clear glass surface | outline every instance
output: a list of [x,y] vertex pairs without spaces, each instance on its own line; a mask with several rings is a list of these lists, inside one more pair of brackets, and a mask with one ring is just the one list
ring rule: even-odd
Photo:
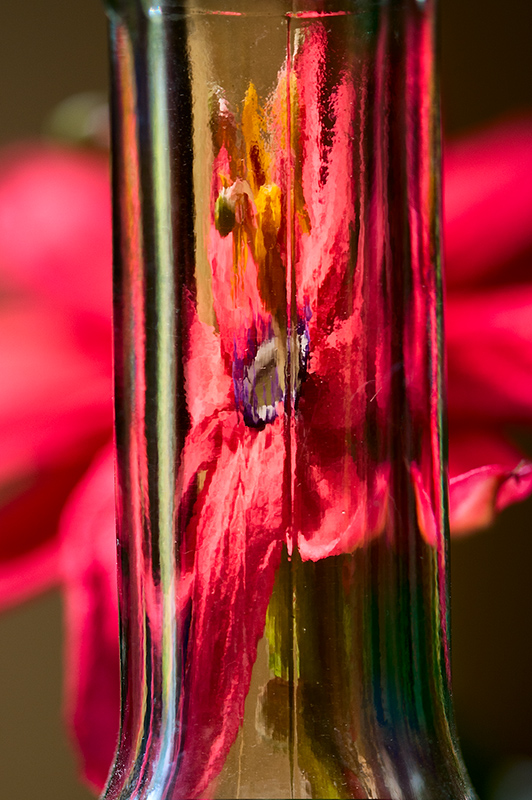
[[450,695],[446,562],[447,522],[442,427],[441,285],[439,253],[439,183],[437,93],[433,56],[434,12],[432,0],[257,2],[251,0],[143,3],[117,0],[108,6],[113,66],[113,168],[115,215],[115,348],[122,682],[122,716],[119,748],[105,798],[168,800],[183,798],[473,798],[454,736]]

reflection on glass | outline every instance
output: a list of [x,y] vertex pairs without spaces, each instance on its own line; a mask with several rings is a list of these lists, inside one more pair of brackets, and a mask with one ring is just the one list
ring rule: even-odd
[[116,3],[109,9],[113,62],[115,227],[115,342],[123,692],[121,742],[106,798],[454,798],[473,797],[454,740],[449,694],[442,445],[438,227],[439,197],[431,3],[414,0],[285,3]]

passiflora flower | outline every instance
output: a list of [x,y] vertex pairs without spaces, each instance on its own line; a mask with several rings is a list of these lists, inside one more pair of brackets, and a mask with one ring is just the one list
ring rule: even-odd
[[[362,438],[365,419],[364,341],[361,332],[359,297],[347,311],[341,290],[349,264],[350,218],[340,209],[354,208],[349,173],[349,126],[339,112],[332,131],[329,174],[322,178],[303,166],[300,216],[302,223],[296,234],[296,248],[304,250],[294,307],[290,310],[286,301],[287,245],[286,224],[289,195],[284,169],[279,169],[262,140],[261,130],[272,130],[281,138],[285,131],[263,121],[254,87],[250,86],[243,105],[241,146],[236,135],[214,155],[211,227],[208,246],[216,327],[200,319],[201,310],[190,303],[185,378],[190,425],[180,462],[178,519],[188,521],[180,535],[180,578],[177,602],[187,643],[184,659],[182,724],[186,732],[186,746],[180,755],[174,790],[181,796],[199,797],[219,772],[241,724],[252,671],[283,547],[308,561],[348,552],[382,531],[386,514],[387,485],[385,465],[360,463],[345,446],[346,426],[353,438]],[[338,108],[350,113],[349,85],[346,79],[338,88]],[[385,387],[373,383],[370,388],[384,417]],[[274,95],[269,118],[282,117]],[[279,96],[285,95],[286,78],[281,74]],[[284,152],[280,142],[275,139],[272,152]],[[314,143],[309,141],[301,156],[313,151]],[[221,119],[227,128],[227,111],[222,105]],[[328,298],[328,308],[318,301],[322,293]],[[203,753],[199,770],[197,752]],[[238,172],[247,163],[245,175]]]
[[[263,147],[258,102],[251,86],[242,114],[243,152],[236,158],[235,126],[221,98],[212,193],[212,223],[208,245],[217,328],[202,309],[189,308],[190,342],[186,372],[191,424],[185,447],[183,485],[202,472],[203,484],[190,511],[185,540],[199,556],[194,563],[184,555],[184,579],[178,605],[184,615],[191,598],[195,607],[195,635],[203,648],[190,659],[189,691],[206,699],[194,708],[188,724],[210,754],[203,777],[184,767],[183,780],[191,792],[217,771],[242,717],[246,689],[283,545],[297,548],[303,558],[315,559],[352,549],[364,537],[379,534],[386,501],[386,465],[377,460],[370,465],[371,483],[355,469],[346,477],[361,490],[345,492],[337,397],[356,393],[359,381],[354,314],[345,314],[342,325],[328,330],[316,301],[318,286],[332,308],[341,283],[344,234],[336,228],[337,249],[326,260],[320,236],[331,238],[335,209],[323,210],[323,192],[334,202],[344,184],[333,168],[346,154],[330,158],[329,177],[313,194],[301,168],[302,195],[294,198],[298,224],[298,260],[303,265],[294,310],[278,305],[279,286],[285,281],[282,168]],[[95,787],[102,787],[112,758],[118,725],[118,643],[114,565],[113,465],[109,442],[111,435],[110,314],[110,210],[106,160],[85,153],[38,147],[6,151],[0,166],[0,326],[3,332],[0,359],[4,380],[0,410],[3,446],[0,468],[2,490],[0,572],[0,600],[7,605],[61,582],[66,596],[67,648],[67,713],[81,753],[84,774]],[[446,165],[451,521],[457,533],[487,524],[496,511],[532,492],[531,469],[505,435],[507,424],[531,424],[532,288],[523,269],[531,255],[532,123],[517,122],[449,148]],[[287,538],[284,498],[290,476],[284,473],[291,432],[283,408],[297,407],[297,425],[312,438],[297,470],[300,496],[316,502],[298,505],[297,531]],[[225,670],[221,684],[208,666],[213,654],[202,645],[210,641],[240,655],[232,674]],[[241,642],[227,609],[248,608],[253,602],[248,643]],[[264,483],[261,466],[266,458],[280,480]],[[227,714],[213,720],[208,700],[217,697]],[[331,147],[345,147],[339,118]],[[282,382],[288,357],[292,366],[290,389]],[[414,469],[413,481],[423,499],[422,480]],[[287,336],[287,314],[292,313],[294,336]],[[217,638],[204,633],[214,624],[221,626]],[[245,174],[238,175],[238,159],[247,163]],[[348,376],[338,365],[353,364]],[[384,404],[385,387],[375,395]],[[337,91],[352,92],[346,82]],[[213,622],[212,602],[219,610]]]

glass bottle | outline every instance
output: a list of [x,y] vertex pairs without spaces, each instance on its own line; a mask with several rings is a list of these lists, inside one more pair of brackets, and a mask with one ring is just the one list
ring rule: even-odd
[[181,798],[473,798],[454,734],[450,689],[446,560],[447,512],[442,406],[439,130],[433,0],[204,0],[114,0],[108,3],[112,60],[116,420],[122,687],[121,735],[105,799],[177,800]]

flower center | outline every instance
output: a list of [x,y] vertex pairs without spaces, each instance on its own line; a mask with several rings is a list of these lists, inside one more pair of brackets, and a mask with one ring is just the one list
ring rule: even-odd
[[308,327],[305,320],[299,320],[297,328],[292,337],[287,338],[274,335],[255,346],[250,345],[245,358],[239,358],[235,352],[233,363],[233,380],[236,405],[242,414],[244,421],[249,427],[262,428],[274,421],[281,411],[280,404],[286,402],[287,384],[292,387],[291,394],[292,405],[296,408],[301,385],[306,375],[309,356],[309,344]]

